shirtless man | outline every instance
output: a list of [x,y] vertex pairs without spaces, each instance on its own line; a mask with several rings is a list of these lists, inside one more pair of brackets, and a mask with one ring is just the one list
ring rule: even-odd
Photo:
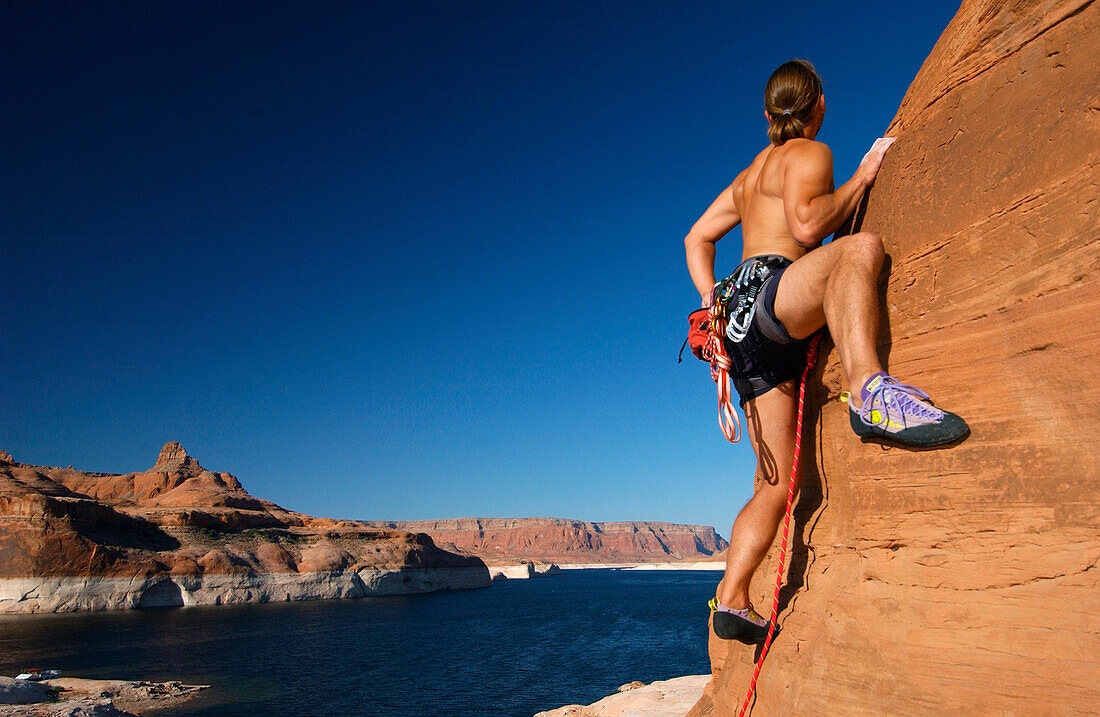
[[850,216],[874,180],[892,139],[877,140],[851,179],[834,191],[831,150],[815,139],[826,114],[820,79],[810,63],[795,59],[777,68],[765,87],[765,115],[770,143],[698,219],[685,239],[688,270],[706,308],[712,302],[716,242],[740,223],[743,231],[743,262],[734,273],[739,288],[730,304],[726,346],[733,363],[730,374],[745,413],[750,441],[757,457],[755,494],[740,512],[732,528],[725,575],[720,585],[713,623],[716,635],[750,644],[764,642],[769,624],[752,609],[748,593],[750,580],[771,543],[785,510],[788,488],[784,479],[793,460],[799,381],[810,336],[826,325],[834,341],[851,394],[848,398],[851,425],[857,435],[886,438],[905,445],[932,446],[955,442],[969,431],[960,417],[932,406],[923,391],[900,383],[882,371],[876,351],[876,333],[879,323],[876,289],[885,254],[879,237],[866,231],[820,244]]

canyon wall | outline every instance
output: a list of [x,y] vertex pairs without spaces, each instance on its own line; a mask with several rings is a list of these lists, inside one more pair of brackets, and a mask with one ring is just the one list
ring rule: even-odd
[[590,522],[551,518],[460,518],[458,519],[368,523],[376,527],[427,533],[439,545],[478,556],[494,566],[522,561],[553,562],[563,564],[636,563],[707,559],[723,559],[718,555],[728,544],[709,526],[686,525],[658,522]]
[[[752,715],[1096,714],[1100,693],[1100,419],[1095,403],[1100,391],[1100,182],[1100,6],[1084,0],[967,0],[941,36],[906,95],[886,135],[896,136],[859,223],[883,238],[889,257],[879,349],[890,373],[929,391],[937,403],[964,416],[973,430],[968,440],[947,449],[919,451],[860,442],[850,430],[836,353],[828,344],[810,388],[804,486],[797,505],[793,560],[781,600],[780,632],[764,665]],[[691,715],[737,715],[748,686],[756,650],[710,636],[714,679]],[[770,607],[775,565],[775,549],[752,583],[755,605]]]
[[490,578],[485,563],[476,557],[456,555],[438,548],[427,535],[305,515],[251,496],[232,474],[207,471],[175,442],[166,444],[151,470],[116,475],[18,463],[0,450],[0,613],[94,610],[371,596],[488,586]]

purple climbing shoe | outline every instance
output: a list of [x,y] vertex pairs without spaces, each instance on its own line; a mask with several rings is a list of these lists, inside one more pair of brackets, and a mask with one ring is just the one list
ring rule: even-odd
[[736,640],[748,645],[761,644],[766,640],[769,626],[769,622],[756,613],[750,603],[748,608],[735,610],[719,603],[716,597],[707,603],[713,613],[713,629],[716,636],[722,639],[729,639]]
[[955,414],[938,408],[931,404],[929,395],[916,387],[901,383],[882,371],[872,376],[861,390],[862,406],[856,409],[849,400],[850,423],[855,433],[862,437],[879,437],[889,439],[904,445],[919,447],[930,447],[953,443],[969,434],[969,427],[963,419]]

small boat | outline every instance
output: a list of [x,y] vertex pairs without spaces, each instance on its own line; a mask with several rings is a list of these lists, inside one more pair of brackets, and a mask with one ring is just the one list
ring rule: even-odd
[[16,680],[39,681],[57,678],[61,674],[59,670],[51,670],[36,668],[29,668],[15,677]]

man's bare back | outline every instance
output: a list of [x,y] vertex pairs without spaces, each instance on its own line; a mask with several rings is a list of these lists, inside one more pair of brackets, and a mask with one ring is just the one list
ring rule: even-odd
[[783,195],[785,168],[790,159],[792,146],[814,140],[794,139],[781,146],[770,145],[760,152],[749,166],[739,174],[732,184],[732,198],[742,219],[743,252],[741,258],[769,254],[784,256],[793,261],[804,255],[807,250],[795,241],[789,227],[783,204]]

